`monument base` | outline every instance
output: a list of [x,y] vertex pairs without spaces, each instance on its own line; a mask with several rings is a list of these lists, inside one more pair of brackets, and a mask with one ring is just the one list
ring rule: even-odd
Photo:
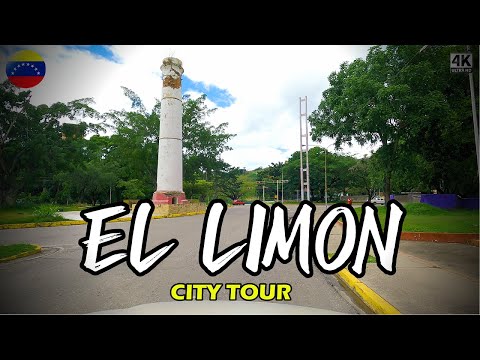
[[188,200],[187,200],[184,192],[162,192],[157,191],[153,194],[152,201],[155,205],[168,204],[184,204],[188,203]]

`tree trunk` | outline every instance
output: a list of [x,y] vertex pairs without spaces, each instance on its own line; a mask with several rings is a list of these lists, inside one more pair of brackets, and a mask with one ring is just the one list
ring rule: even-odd
[[11,206],[15,205],[17,197],[17,189],[12,187],[8,188],[9,187],[5,188],[1,188],[0,191],[0,207],[7,206]]
[[368,201],[370,202],[373,196],[373,192],[374,190],[370,188],[367,187],[366,189],[368,197]]
[[392,172],[393,171],[389,170],[385,172],[384,183],[385,185],[384,190],[384,194],[385,204],[390,199],[391,189],[391,182]]

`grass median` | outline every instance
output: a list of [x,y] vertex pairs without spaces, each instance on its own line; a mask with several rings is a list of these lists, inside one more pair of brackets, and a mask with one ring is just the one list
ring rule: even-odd
[[0,209],[0,225],[7,224],[15,224],[34,223],[51,222],[63,221],[67,220],[57,213],[57,211],[79,211],[88,207],[85,205],[62,205],[40,204],[41,205],[26,207],[18,207],[4,208]]
[[[421,203],[404,204],[407,214],[403,226],[402,231],[411,232],[433,232],[456,233],[479,233],[479,214],[478,210],[470,210],[460,209],[448,210],[435,207]],[[377,205],[380,223],[384,226],[386,214],[386,206]],[[360,219],[362,207],[355,209]]]
[[40,252],[40,247],[36,245],[28,244],[14,244],[12,245],[0,245],[0,262],[9,261],[21,257],[30,255],[36,253]]

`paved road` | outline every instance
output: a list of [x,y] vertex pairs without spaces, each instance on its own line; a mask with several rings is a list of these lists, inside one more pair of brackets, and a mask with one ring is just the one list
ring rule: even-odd
[[[296,267],[294,261],[285,265],[277,261],[273,269],[256,277],[248,275],[241,267],[242,257],[238,259],[223,272],[215,277],[210,277],[201,268],[198,261],[200,236],[204,215],[168,219],[152,220],[149,233],[147,250],[174,237],[181,243],[168,257],[148,274],[139,278],[123,263],[95,277],[79,268],[82,252],[77,240],[85,236],[86,226],[81,225],[46,228],[7,230],[0,230],[0,244],[25,243],[35,243],[44,247],[45,251],[37,256],[16,260],[12,262],[0,264],[0,313],[86,313],[111,309],[126,308],[142,304],[163,301],[173,301],[170,296],[170,288],[177,283],[290,283],[292,288],[290,304],[324,309],[344,313],[363,313],[333,275],[323,274],[314,266],[314,276],[308,279],[303,276]],[[229,208],[225,217],[220,246],[220,250],[246,237],[249,212],[249,206]],[[128,234],[130,222],[107,224],[107,229],[120,228]],[[118,243],[105,247],[105,252],[126,247],[126,239]],[[220,290],[218,300],[228,300],[228,292]]]

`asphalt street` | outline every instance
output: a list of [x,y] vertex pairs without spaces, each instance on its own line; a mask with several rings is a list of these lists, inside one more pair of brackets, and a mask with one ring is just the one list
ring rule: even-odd
[[[292,287],[290,304],[350,314],[363,313],[350,293],[342,287],[335,276],[322,273],[314,266],[314,276],[306,279],[298,270],[294,261],[284,265],[277,260],[272,270],[251,277],[241,266],[242,256],[221,273],[211,278],[199,265],[199,247],[204,215],[175,218],[152,220],[148,236],[147,250],[173,238],[179,240],[179,246],[149,273],[140,277],[134,274],[125,262],[99,275],[92,275],[82,270],[79,265],[82,257],[82,249],[78,244],[79,239],[86,236],[86,225],[8,230],[0,230],[0,244],[30,243],[41,245],[44,249],[41,254],[0,264],[0,313],[26,313],[35,314],[58,313],[67,314],[88,313],[113,309],[122,309],[148,303],[175,301],[170,296],[170,288],[176,283],[255,283],[289,283]],[[246,205],[229,208],[224,220],[219,250],[246,238],[250,207]],[[126,248],[127,239],[105,246],[102,255],[114,250]],[[121,228],[128,235],[130,222],[108,223],[106,229]],[[223,289],[218,292],[218,300],[228,301],[228,292]]]

